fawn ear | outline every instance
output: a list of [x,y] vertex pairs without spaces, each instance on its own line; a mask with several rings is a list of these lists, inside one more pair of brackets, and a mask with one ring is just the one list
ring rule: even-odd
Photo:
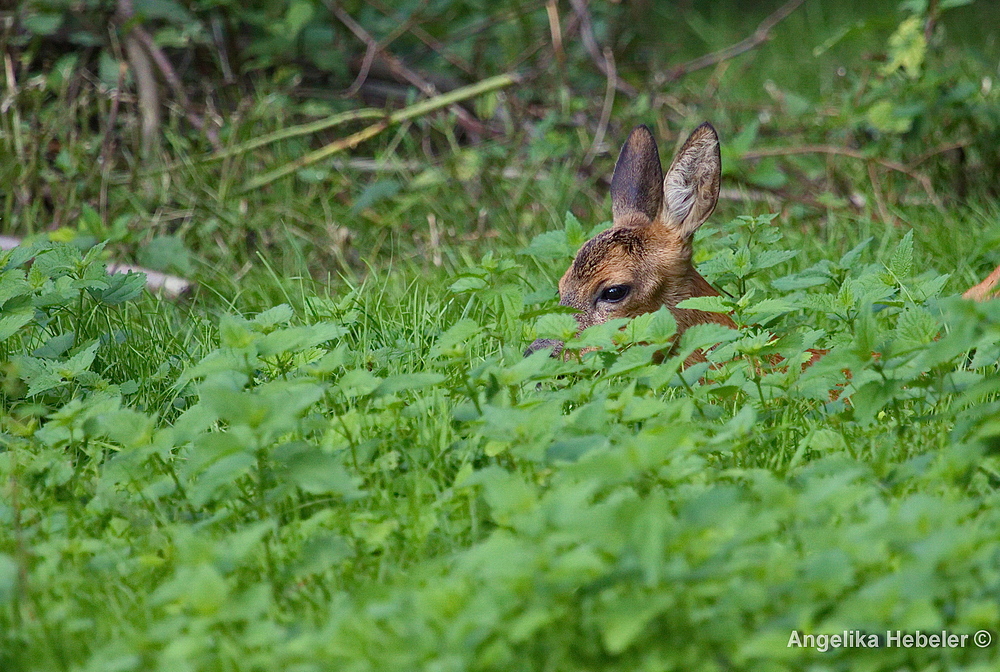
[[649,222],[656,221],[663,203],[663,192],[662,187],[663,175],[657,146],[653,135],[645,124],[634,128],[622,148],[616,164],[611,183],[612,213],[615,224],[625,223],[638,214],[645,215]]
[[690,237],[708,219],[715,207],[719,198],[721,174],[721,160],[718,137],[714,128],[707,121],[695,129],[672,162],[663,183],[663,196],[664,202],[663,221],[668,227],[675,228],[685,238]]

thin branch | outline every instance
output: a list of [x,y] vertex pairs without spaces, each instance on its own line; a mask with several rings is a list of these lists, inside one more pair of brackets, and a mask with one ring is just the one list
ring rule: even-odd
[[943,212],[944,207],[934,188],[929,177],[897,162],[868,156],[859,151],[848,148],[829,145],[805,145],[802,146],[753,150],[744,153],[741,158],[750,160],[773,156],[799,155],[817,153],[844,156],[865,161],[874,162],[886,168],[906,175],[920,183],[933,205]]
[[563,37],[557,5],[557,0],[549,0],[546,4],[546,9],[553,49],[557,62],[562,66],[565,62],[565,54],[563,48]]
[[363,141],[373,137],[392,125],[450,106],[467,99],[521,82],[522,78],[516,74],[510,73],[489,78],[474,84],[417,103],[409,107],[393,112],[382,120],[345,138],[340,139],[248,182],[242,191],[251,191],[293,173],[298,170],[346,149],[353,148]]
[[867,162],[867,168],[872,187],[873,196],[880,217],[885,224],[893,224],[895,223],[889,211],[884,199],[874,162]]
[[593,141],[583,161],[583,166],[590,166],[605,136],[612,110],[616,91],[617,77],[616,65],[612,51],[606,47],[603,54],[609,69],[605,97],[598,126],[595,133]]
[[[411,70],[396,57],[374,39],[369,33],[342,8],[337,0],[324,0],[324,3],[332,14],[342,23],[362,42],[370,49],[373,45],[389,67],[394,73],[417,88],[425,95],[431,98],[438,96],[439,92],[435,86],[424,78]],[[485,126],[465,109],[457,105],[452,105],[451,110],[456,116],[459,122],[469,133],[482,134],[487,130]]]
[[180,106],[185,116],[192,125],[204,133],[209,142],[215,147],[219,146],[218,134],[215,128],[194,111],[179,77],[174,70],[169,60],[149,34],[140,25],[133,25],[130,34],[135,37],[150,56],[170,88],[173,92],[176,101]]
[[967,141],[957,141],[955,142],[946,143],[925,152],[921,154],[912,161],[910,163],[911,168],[919,165],[933,156],[950,151],[967,147],[970,143]]
[[738,56],[759,46],[769,38],[771,30],[803,4],[804,0],[790,0],[761,22],[753,34],[741,41],[726,48],[695,59],[674,68],[669,71],[661,83],[665,84],[676,81],[690,73],[698,70],[713,66],[721,62]]
[[[471,75],[475,74],[474,69],[462,59],[448,52],[447,46],[425,30],[418,23],[408,27],[408,30],[428,47],[447,61],[467,74]],[[391,9],[378,0],[365,0],[367,4],[374,7],[387,17],[391,16]]]
[[[596,40],[589,11],[586,0],[569,0],[580,21],[580,33],[585,48],[597,67],[607,77],[611,78],[611,68]],[[616,80],[616,89],[630,97],[635,97],[639,93],[633,86],[622,80]]]

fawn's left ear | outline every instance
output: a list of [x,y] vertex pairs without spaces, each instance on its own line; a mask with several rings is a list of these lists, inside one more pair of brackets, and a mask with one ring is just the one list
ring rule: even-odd
[[714,128],[707,121],[695,129],[672,162],[663,183],[664,204],[662,220],[666,226],[677,229],[683,238],[689,238],[708,219],[715,207],[719,198],[721,175],[721,160],[718,137]]
[[663,199],[662,181],[663,175],[657,146],[652,132],[644,124],[634,128],[621,150],[613,175],[611,184],[612,212],[615,225],[626,225],[639,223],[643,225],[655,222],[661,210]]

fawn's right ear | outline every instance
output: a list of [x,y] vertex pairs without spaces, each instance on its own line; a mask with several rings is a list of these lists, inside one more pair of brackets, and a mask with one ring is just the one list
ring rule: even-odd
[[663,185],[663,221],[665,225],[678,231],[683,238],[687,239],[708,219],[718,202],[721,178],[721,159],[718,135],[713,127],[707,122],[696,128],[676,156],[667,172]]
[[658,149],[653,134],[644,124],[634,128],[626,142],[623,146],[616,164],[611,183],[612,211],[614,225],[642,225],[656,221],[663,204],[663,176]]

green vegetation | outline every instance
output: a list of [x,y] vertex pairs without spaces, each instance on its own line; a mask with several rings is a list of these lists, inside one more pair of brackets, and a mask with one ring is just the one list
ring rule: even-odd
[[[775,8],[752,15],[733,4],[593,3],[587,15],[597,40],[612,45],[624,91],[615,96],[576,34],[580,16],[556,2],[566,39],[558,51],[544,3],[524,3],[490,14],[476,2],[406,2],[394,14],[373,1],[342,6],[416,72],[446,73],[468,84],[517,69],[524,80],[471,101],[465,111],[486,124],[477,139],[452,110],[401,121],[362,144],[260,187],[253,181],[372,123],[365,111],[327,129],[293,135],[288,129],[358,109],[315,88],[347,89],[355,77],[342,54],[365,52],[320,3],[135,3],[136,19],[175,60],[205,63],[182,73],[189,104],[174,100],[148,145],[123,39],[129,24],[104,31],[112,3],[27,2],[2,29],[7,84],[0,109],[0,218],[24,243],[0,257],[0,670],[959,670],[994,670],[1000,638],[1000,401],[1000,304],[964,302],[955,295],[1000,262],[996,180],[1000,170],[997,8],[988,2],[804,3],[753,51],[681,77],[670,68],[740,40]],[[721,130],[727,196],[696,244],[698,268],[728,295],[694,300],[691,307],[730,313],[742,328],[693,327],[672,347],[675,325],[668,310],[575,333],[575,318],[555,306],[556,282],[581,243],[607,223],[607,185],[618,144],[634,122],[654,125],[663,151],[707,117]],[[197,282],[191,294],[172,301],[146,292],[142,275],[106,274],[111,258],[178,273]],[[886,646],[885,634],[991,631],[993,645],[944,648]],[[881,648],[788,647],[792,634],[873,633],[884,638]],[[567,359],[521,354],[536,336],[567,340]],[[193,110],[210,124],[220,108],[216,139],[191,124]],[[682,368],[687,353],[706,348],[710,362]],[[223,51],[216,29],[243,36]],[[414,26],[441,41],[446,48],[427,48]],[[803,371],[812,347],[829,353]],[[246,149],[273,132],[287,137]]]

